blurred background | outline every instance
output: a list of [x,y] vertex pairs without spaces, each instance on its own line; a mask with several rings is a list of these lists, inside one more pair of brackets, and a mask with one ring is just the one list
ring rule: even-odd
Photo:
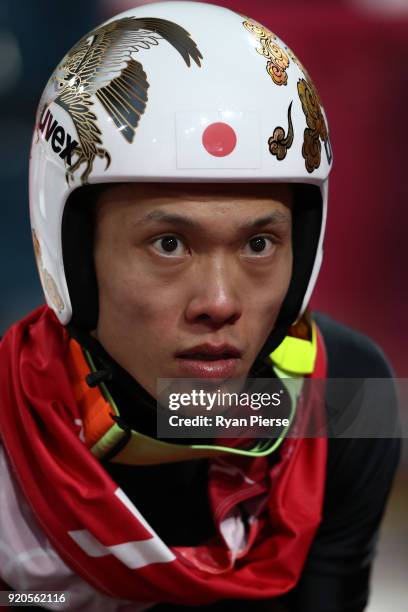
[[[312,302],[312,306],[369,335],[383,348],[398,376],[408,378],[407,334],[408,292],[408,198],[407,163],[408,123],[406,112],[408,89],[408,0],[217,0],[217,3],[259,20],[283,38],[307,67],[318,89],[329,121],[334,157],[334,169],[331,175],[329,214],[324,264]],[[0,335],[11,324],[43,301],[34,261],[28,219],[27,175],[30,141],[36,106],[51,71],[70,47],[87,31],[115,13],[143,3],[136,0],[97,0],[58,2],[51,0],[0,0],[0,156],[1,208],[0,275],[2,287],[0,305]],[[408,528],[408,453],[406,442],[403,457],[384,523],[373,580],[373,593],[368,612],[401,612],[407,610]]]

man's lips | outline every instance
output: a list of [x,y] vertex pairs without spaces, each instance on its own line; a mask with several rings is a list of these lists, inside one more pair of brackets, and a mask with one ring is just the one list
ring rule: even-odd
[[242,353],[240,350],[232,345],[226,344],[214,345],[216,344],[205,343],[182,351],[176,354],[180,374],[191,376],[198,378],[229,378],[236,372]]
[[198,345],[177,353],[175,357],[182,358],[188,358],[207,359],[212,358],[216,359],[237,358],[241,358],[242,352],[234,346],[226,343],[217,345],[208,343]]

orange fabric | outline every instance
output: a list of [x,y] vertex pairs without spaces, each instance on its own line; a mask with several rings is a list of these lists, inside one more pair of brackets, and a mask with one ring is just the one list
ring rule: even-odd
[[74,339],[70,339],[67,351],[67,368],[72,384],[74,396],[82,416],[83,430],[85,442],[88,448],[92,448],[106,433],[114,424],[112,417],[112,409],[101,393],[99,387],[92,388],[87,385],[85,378],[91,371],[80,346]]

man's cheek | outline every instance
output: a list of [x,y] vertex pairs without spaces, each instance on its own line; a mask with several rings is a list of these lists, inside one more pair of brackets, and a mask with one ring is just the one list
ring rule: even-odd
[[182,308],[180,300],[173,294],[169,295],[166,291],[154,290],[149,291],[141,290],[135,290],[129,297],[129,304],[133,315],[139,320],[149,325],[153,325],[158,329],[168,330],[169,326],[174,326],[181,309]]

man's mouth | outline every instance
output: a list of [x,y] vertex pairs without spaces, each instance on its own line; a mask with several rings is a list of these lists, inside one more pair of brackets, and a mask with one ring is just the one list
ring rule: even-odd
[[195,353],[186,356],[182,356],[181,358],[185,358],[197,360],[204,360],[215,361],[225,359],[234,358],[228,353],[222,353],[218,355],[209,354],[203,353]]
[[181,376],[185,376],[199,378],[230,378],[236,373],[242,354],[240,350],[232,345],[226,344],[217,345],[208,343],[195,346],[176,354],[178,365],[178,369]]

